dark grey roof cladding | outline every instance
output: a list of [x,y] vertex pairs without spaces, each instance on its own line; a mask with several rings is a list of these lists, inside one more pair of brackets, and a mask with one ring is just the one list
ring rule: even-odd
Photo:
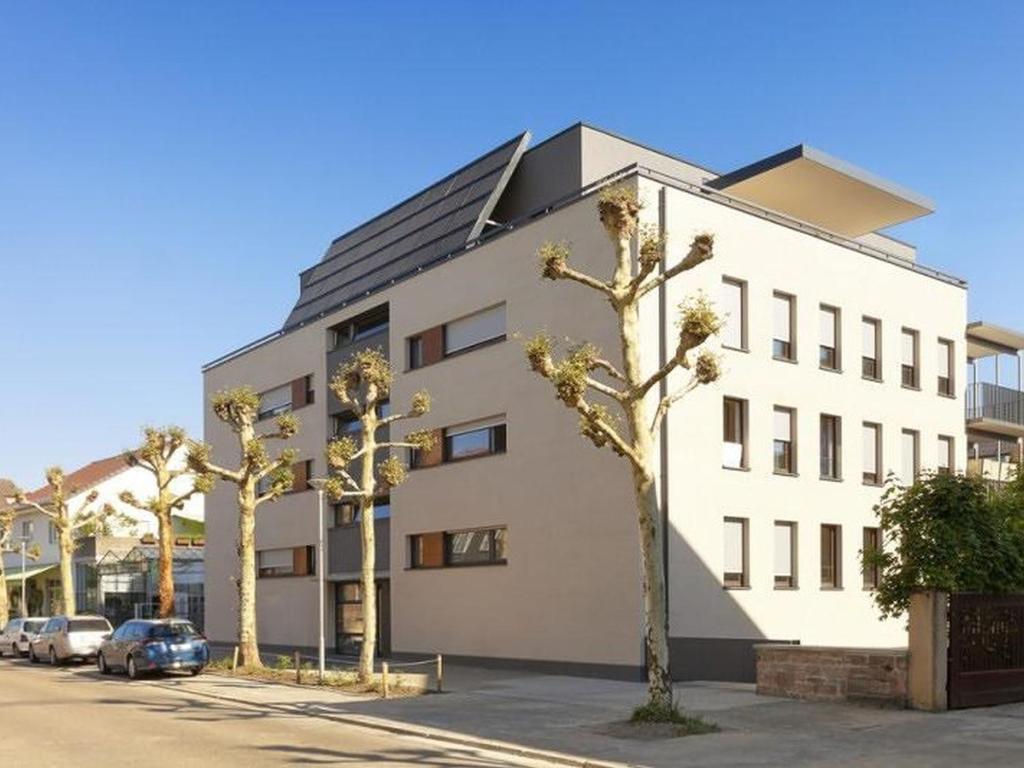
[[530,133],[524,132],[429,187],[333,241],[320,263],[300,273],[300,297],[283,325],[284,331],[294,328],[444,255],[457,250],[479,237],[529,141]]

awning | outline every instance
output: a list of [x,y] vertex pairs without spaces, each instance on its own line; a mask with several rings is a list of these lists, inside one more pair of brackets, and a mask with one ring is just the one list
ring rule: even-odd
[[6,580],[8,585],[21,583],[23,579],[31,579],[50,571],[57,570],[59,566],[55,564],[45,565],[32,568],[27,568],[23,573],[20,568],[15,569],[11,569],[6,572]]

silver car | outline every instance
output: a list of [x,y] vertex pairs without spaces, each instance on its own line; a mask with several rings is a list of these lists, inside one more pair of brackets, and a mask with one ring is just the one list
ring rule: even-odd
[[28,618],[15,618],[10,620],[0,633],[0,655],[9,654],[14,657],[22,657],[27,654],[30,640],[47,622],[47,618],[32,617]]
[[45,659],[54,666],[72,659],[90,660],[95,658],[100,644],[111,631],[111,625],[104,617],[80,616],[59,616],[49,619],[40,632],[30,641],[28,651],[30,662],[37,663]]

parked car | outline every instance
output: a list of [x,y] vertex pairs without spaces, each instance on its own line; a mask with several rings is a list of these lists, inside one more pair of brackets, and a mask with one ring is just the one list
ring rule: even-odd
[[48,622],[46,617],[31,617],[29,618],[15,618],[10,620],[0,633],[0,655],[7,653],[14,657],[23,657],[27,654],[30,640]]
[[101,642],[111,631],[111,626],[105,618],[96,616],[81,616],[58,616],[49,619],[37,635],[30,640],[28,652],[30,661],[37,664],[45,658],[54,666],[72,659],[89,660],[95,658]]
[[144,673],[172,670],[188,671],[195,676],[209,663],[210,653],[207,641],[189,621],[181,619],[161,619],[157,620],[131,620],[121,625],[115,632],[102,642],[97,655],[97,667],[102,674],[109,674],[115,669],[124,670],[131,679],[136,679]]

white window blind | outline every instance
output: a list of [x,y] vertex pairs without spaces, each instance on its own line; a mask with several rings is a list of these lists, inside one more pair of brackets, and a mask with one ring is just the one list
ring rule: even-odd
[[902,364],[909,366],[916,366],[916,336],[913,332],[903,331],[902,336]]
[[258,552],[258,568],[263,569],[272,568],[276,569],[293,567],[293,551],[290,547],[286,549],[279,549],[263,550]]
[[777,408],[774,412],[774,439],[781,441],[791,441],[792,424],[791,411]]
[[942,342],[938,343],[938,377],[947,378],[950,376],[950,368],[951,346],[948,342]]
[[877,326],[873,321],[863,320],[862,325],[863,356],[871,358],[877,358]]
[[781,296],[773,296],[774,318],[774,338],[783,341],[787,342],[791,341],[791,301],[789,297]]
[[726,520],[724,531],[724,573],[742,573],[744,569],[744,523],[739,520]]
[[949,470],[952,451],[952,438],[946,437],[938,437],[938,455],[937,468],[941,470]]
[[863,430],[863,452],[864,472],[870,474],[877,474],[878,470],[877,462],[878,460],[878,452],[877,448],[878,434],[877,426],[869,425],[864,425]]
[[743,310],[743,289],[742,284],[725,279],[722,284],[721,295],[721,304],[724,317],[724,326],[722,332],[722,343],[727,346],[737,348],[743,348],[743,327],[744,323]]
[[820,323],[820,333],[821,345],[832,348],[836,347],[836,310],[824,307],[820,309],[819,319]]
[[910,431],[903,431],[901,437],[902,448],[901,467],[901,479],[904,484],[912,484],[915,478],[917,467],[917,433]]
[[445,342],[445,353],[448,354],[506,335],[506,306],[502,304],[467,317],[447,323],[444,330]]
[[792,525],[783,523],[776,523],[774,530],[774,551],[775,575],[783,577],[793,577]]
[[287,409],[291,404],[291,385],[289,384],[268,391],[262,394],[259,411],[262,414],[276,413]]

